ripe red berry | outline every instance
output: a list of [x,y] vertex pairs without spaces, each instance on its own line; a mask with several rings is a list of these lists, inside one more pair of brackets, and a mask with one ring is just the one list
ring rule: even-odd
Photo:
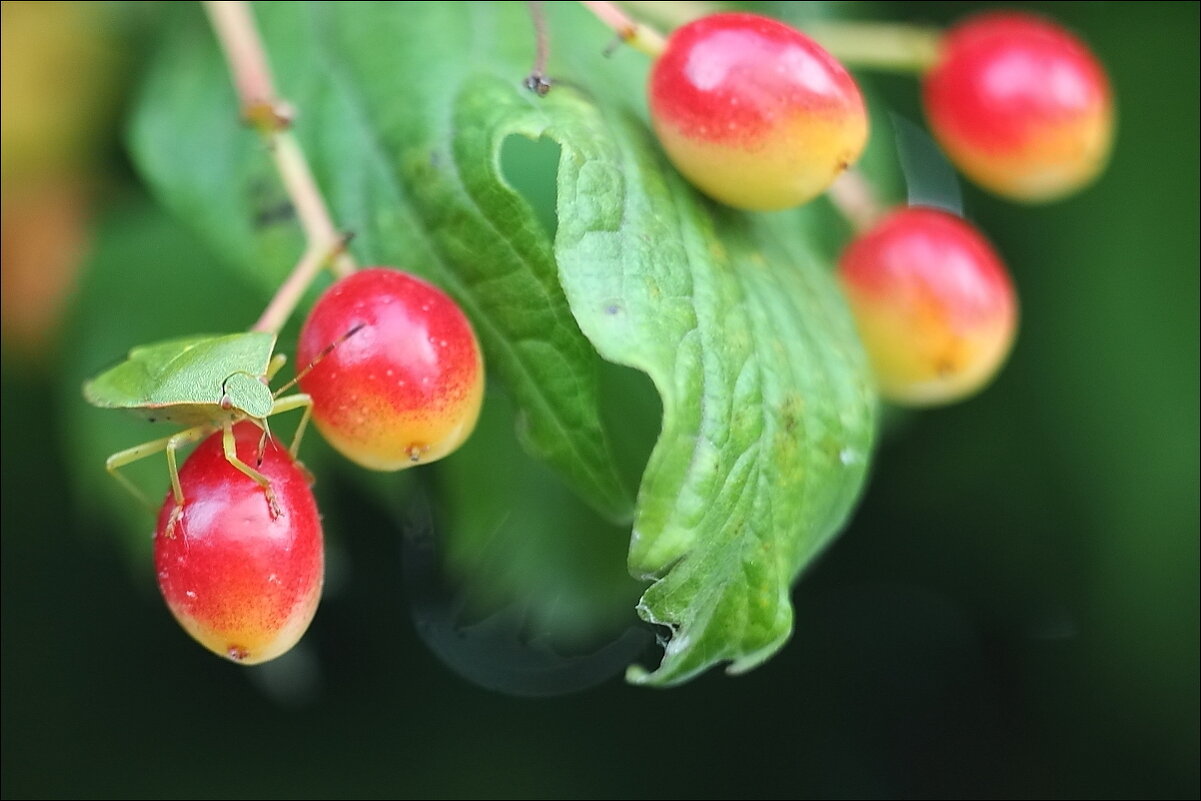
[[1083,42],[1052,22],[1029,14],[1007,12],[983,14],[965,21],[947,32],[938,63],[924,79],[924,104],[933,133],[953,161],[973,180],[993,191],[1020,201],[1046,201],[1071,193],[1096,177],[1106,165],[1113,137],[1114,113],[1110,85],[1102,67]]
[[857,160],[866,143],[869,125],[858,85],[835,58],[802,33],[778,21],[752,14],[730,13],[703,17],[674,31],[652,69],[649,86],[650,115],[661,144],[678,170],[703,192],[728,205],[750,209],[781,209],[807,202],[823,192],[841,172]]
[[896,210],[850,244],[840,259],[839,273],[883,397],[905,405],[934,405],[960,399],[981,388],[999,369],[1012,346],[1017,324],[1017,303],[1012,283],[1002,261],[981,234],[962,219],[938,210],[914,207]]
[[[307,475],[278,440],[268,440],[259,469],[270,481],[281,514],[273,518],[260,485],[231,465],[225,458],[220,431],[203,441],[180,468],[179,477],[185,500],[179,521],[168,528],[176,503],[169,491],[160,512],[153,546],[159,587],[171,612],[186,631],[209,650],[242,664],[255,664],[275,658],[292,648],[308,628],[319,602],[323,582],[324,554],[320,519]],[[254,466],[262,433],[254,424],[245,421],[234,428],[237,455],[246,463]]]
[[474,429],[483,397],[484,371],[480,349],[470,323],[457,304],[441,290],[409,274],[385,267],[360,270],[332,285],[316,303],[302,329],[298,347],[298,362],[306,365],[338,342],[300,381],[301,389],[313,398],[313,420],[326,439],[351,460],[374,470],[395,470],[441,458],[456,450]]

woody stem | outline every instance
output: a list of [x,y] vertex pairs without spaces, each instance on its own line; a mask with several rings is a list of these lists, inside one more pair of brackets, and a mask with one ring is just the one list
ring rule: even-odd
[[357,267],[345,248],[345,240],[332,221],[324,198],[314,178],[302,148],[290,129],[293,115],[291,108],[278,97],[260,35],[248,3],[237,0],[208,0],[203,3],[226,58],[239,99],[243,119],[260,134],[270,153],[286,192],[295,210],[306,239],[305,252],[252,329],[278,333],[322,268],[328,265],[338,277],[348,275]]

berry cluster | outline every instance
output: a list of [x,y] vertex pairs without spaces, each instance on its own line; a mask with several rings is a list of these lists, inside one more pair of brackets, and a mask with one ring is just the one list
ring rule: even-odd
[[[203,646],[236,662],[253,665],[290,650],[309,626],[321,595],[324,562],[321,524],[308,473],[296,459],[299,440],[310,417],[327,440],[348,459],[373,470],[397,470],[442,458],[459,447],[475,427],[483,396],[484,369],[478,341],[463,312],[442,290],[396,269],[374,268],[346,272],[315,304],[303,326],[297,346],[300,393],[284,398],[266,387],[283,361],[272,353],[282,319],[245,334],[181,339],[133,349],[126,361],[84,386],[89,402],[193,426],[182,433],[113,455],[109,470],[165,449],[173,481],[159,514],[154,544],[159,587],[174,617]],[[783,209],[813,200],[859,159],[868,141],[868,119],[860,89],[840,62],[810,37],[778,21],[751,14],[711,15],[678,28],[656,51],[648,88],[652,124],[672,164],[700,190],[718,202],[750,210]],[[996,12],[967,21],[944,35],[924,77],[924,98],[932,130],[952,161],[979,184],[1018,200],[1035,201],[1061,197],[1095,178],[1107,159],[1113,133],[1113,102],[1104,72],[1082,43],[1053,24],[1028,15]],[[903,208],[866,222],[840,258],[839,275],[884,396],[897,403],[926,406],[962,398],[979,389],[998,371],[1013,344],[1018,306],[1006,268],[986,239],[963,219],[935,209]],[[273,144],[288,147],[278,106],[250,97],[244,111],[271,112],[254,118]],[[290,409],[305,409],[291,449],[271,437],[266,418]],[[175,448],[199,441],[199,446],[176,471]],[[544,94],[548,85],[539,74],[532,87]]]
[[[869,124],[856,82],[833,56],[806,35],[779,22],[751,14],[731,13],[705,17],[676,29],[660,50],[649,77],[649,107],[654,128],[669,159],[697,188],[717,201],[744,209],[778,209],[805,203],[825,191],[864,149]],[[932,130],[951,160],[976,182],[1000,194],[1022,201],[1055,200],[1081,187],[1098,175],[1108,158],[1113,132],[1113,101],[1104,71],[1082,42],[1048,20],[1022,13],[989,13],[964,22],[945,33],[923,79],[924,100]],[[963,220],[931,208],[899,209],[862,230],[841,258],[840,275],[884,397],[899,404],[928,405],[958,400],[978,390],[999,370],[1013,342],[1017,318],[1014,288],[1004,265],[981,234]]]
[[[463,311],[443,291],[406,273],[384,267],[356,271],[332,285],[314,306],[302,330],[298,350],[305,367],[295,380],[305,392],[282,399],[265,387],[283,359],[270,356],[276,337],[265,332],[181,339],[133,349],[127,360],[85,385],[85,396],[97,406],[129,409],[149,418],[193,425],[180,434],[117,454],[109,460],[110,472],[134,460],[166,449],[173,484],[159,511],[154,547],[158,584],[170,610],[183,627],[205,647],[238,663],[253,664],[277,657],[297,643],[312,619],[321,594],[324,561],[322,530],[309,474],[295,458],[300,437],[310,416],[334,447],[352,461],[377,470],[395,470],[438,459],[454,451],[474,429],[482,401],[484,376],[479,344]],[[290,450],[269,434],[267,416],[298,407],[306,410]],[[175,467],[175,448],[204,438],[178,471]]]

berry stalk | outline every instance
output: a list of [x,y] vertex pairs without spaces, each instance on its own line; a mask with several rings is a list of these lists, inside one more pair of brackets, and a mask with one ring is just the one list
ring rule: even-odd
[[[800,29],[847,66],[897,72],[925,73],[936,64],[943,31],[933,27],[896,23],[846,22],[831,20],[804,24]],[[708,15],[725,10],[715,4],[700,2],[629,2],[642,16],[652,19],[662,27],[676,28]],[[605,11],[616,20],[625,20],[626,28],[637,26],[649,30],[646,25],[632,22],[621,10]],[[599,17],[605,19],[594,6],[611,6],[615,4],[584,2]],[[610,24],[620,34],[623,28]]]
[[262,41],[248,4],[239,0],[207,0],[203,4],[225,55],[241,105],[244,120],[259,132],[270,152],[287,194],[295,209],[306,238],[306,249],[300,260],[255,324],[253,330],[276,332],[280,330],[322,268],[328,264],[336,275],[343,277],[355,271],[354,259],[344,250],[344,239],[335,226],[300,144],[289,130],[295,112],[277,94]]
[[630,17],[613,3],[600,0],[581,0],[581,4],[590,11],[602,22],[616,33],[624,43],[655,59],[663,53],[667,41],[658,31]]
[[526,80],[525,85],[531,90],[542,96],[548,93],[551,85],[546,75],[546,67],[549,56],[549,40],[546,29],[545,14],[540,0],[530,0],[527,4],[535,32],[536,48],[535,61],[530,73]]
[[852,226],[857,234],[872,228],[888,211],[880,202],[875,188],[868,177],[859,169],[850,168],[837,178],[827,191],[827,196],[833,205]]
[[842,62],[852,67],[898,72],[924,73],[937,64],[943,32],[937,28],[898,23],[831,22],[809,23],[803,30]]

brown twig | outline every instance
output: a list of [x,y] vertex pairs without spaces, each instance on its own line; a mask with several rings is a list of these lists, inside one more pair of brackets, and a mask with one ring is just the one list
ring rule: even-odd
[[208,0],[203,3],[225,55],[241,105],[243,119],[260,133],[268,147],[287,194],[295,210],[306,239],[306,249],[300,260],[255,324],[253,330],[278,332],[322,268],[327,265],[339,276],[349,275],[355,268],[354,260],[345,250],[345,238],[334,225],[325,202],[300,145],[290,130],[293,114],[289,106],[278,97],[260,35],[248,4],[239,0]]

